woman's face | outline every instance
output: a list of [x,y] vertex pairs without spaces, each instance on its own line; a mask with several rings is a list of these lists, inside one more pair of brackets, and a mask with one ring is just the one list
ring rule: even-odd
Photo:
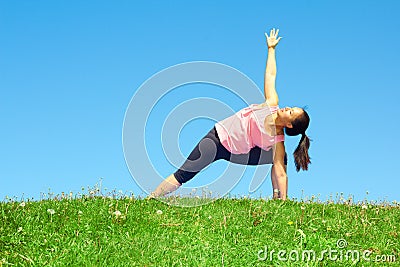
[[279,109],[277,113],[281,120],[285,122],[291,123],[293,121],[300,115],[303,113],[303,109],[296,107],[287,107]]

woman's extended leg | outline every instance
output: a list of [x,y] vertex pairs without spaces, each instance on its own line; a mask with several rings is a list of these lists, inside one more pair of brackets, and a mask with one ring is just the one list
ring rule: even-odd
[[151,193],[150,197],[157,197],[162,196],[174,191],[180,187],[181,185],[176,179],[174,175],[175,174],[172,174],[169,176],[162,182],[160,184],[155,190],[155,191]]
[[192,151],[182,166],[173,174],[169,176],[157,187],[155,191],[151,193],[150,197],[156,197],[163,196],[174,191],[179,188],[182,184],[192,179],[196,175],[203,169],[216,160],[221,158],[228,157],[224,154],[229,153],[223,146],[220,142],[215,128],[213,128],[204,136]]

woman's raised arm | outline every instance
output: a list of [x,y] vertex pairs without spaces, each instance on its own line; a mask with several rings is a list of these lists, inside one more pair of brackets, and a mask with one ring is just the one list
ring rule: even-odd
[[274,106],[278,105],[279,99],[276,90],[275,86],[276,74],[276,70],[275,47],[279,42],[282,37],[278,37],[279,29],[272,29],[269,36],[265,33],[266,38],[268,47],[268,54],[265,73],[264,90],[265,95],[265,99],[270,106]]

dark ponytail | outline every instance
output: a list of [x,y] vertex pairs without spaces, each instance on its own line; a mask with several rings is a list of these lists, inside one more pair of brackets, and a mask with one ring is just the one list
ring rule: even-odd
[[298,145],[293,154],[296,168],[296,171],[303,170],[308,170],[308,166],[311,162],[309,157],[308,150],[310,146],[310,141],[309,137],[304,133],[308,127],[310,119],[306,111],[303,108],[303,114],[298,116],[292,123],[293,128],[289,128],[285,127],[285,133],[290,136],[295,136],[301,134],[302,136]]
[[296,171],[300,171],[300,167],[303,170],[308,170],[308,163],[309,165],[311,163],[310,158],[308,152],[308,150],[310,146],[310,140],[306,134],[302,134],[301,140],[300,140],[299,144],[295,150],[293,154],[296,167]]

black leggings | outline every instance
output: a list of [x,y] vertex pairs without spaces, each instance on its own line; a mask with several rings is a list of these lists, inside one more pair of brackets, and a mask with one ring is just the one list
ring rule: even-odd
[[[257,146],[252,148],[247,154],[233,154],[226,149],[220,141],[216,130],[214,126],[199,142],[190,154],[188,158],[181,167],[174,174],[175,177],[180,184],[187,182],[203,169],[213,162],[222,159],[235,163],[245,165],[254,165],[273,164],[273,149],[266,151]],[[287,156],[285,152],[284,162],[286,166],[287,163]]]

